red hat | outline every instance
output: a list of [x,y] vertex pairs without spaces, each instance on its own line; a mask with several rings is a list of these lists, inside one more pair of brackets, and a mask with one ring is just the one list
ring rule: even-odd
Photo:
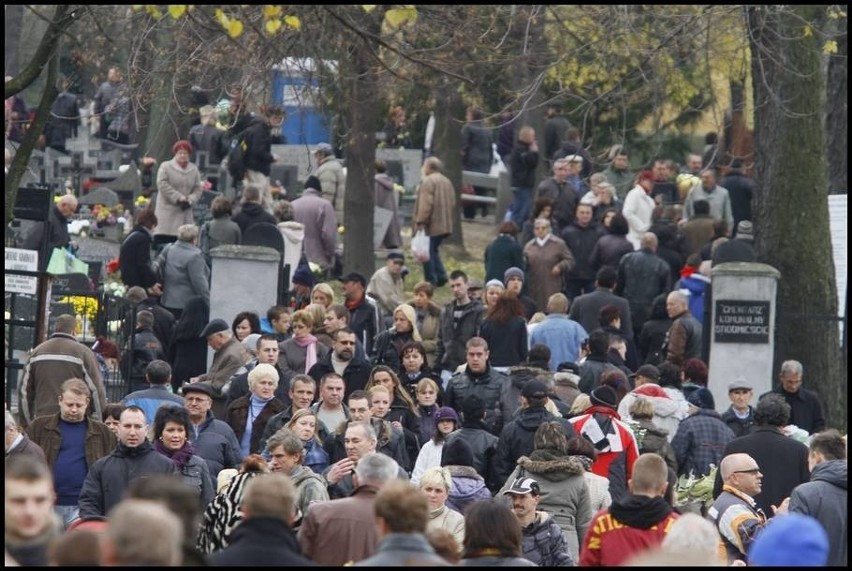
[[173,145],[172,150],[173,154],[176,154],[179,150],[184,150],[188,153],[192,154],[192,146],[189,141],[185,140],[179,140]]

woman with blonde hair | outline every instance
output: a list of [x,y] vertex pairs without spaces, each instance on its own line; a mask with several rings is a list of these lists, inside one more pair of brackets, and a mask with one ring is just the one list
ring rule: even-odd
[[286,405],[274,396],[279,380],[279,373],[273,365],[263,363],[257,365],[248,374],[249,395],[238,398],[229,405],[226,414],[226,421],[232,428],[240,444],[241,454],[245,456],[260,452],[262,437],[266,424],[270,418],[285,409]]
[[[324,450],[319,428],[320,422],[315,411],[309,408],[305,408],[296,411],[285,427],[294,432],[303,442],[304,453],[303,464],[319,475],[328,467],[330,462],[328,453]],[[267,450],[272,450],[267,441]]]
[[439,466],[429,468],[425,471],[419,481],[420,490],[424,492],[429,500],[430,512],[426,530],[443,529],[451,533],[455,539],[459,547],[463,544],[465,519],[463,515],[449,508],[445,505],[452,482],[449,470]]
[[331,305],[335,303],[335,295],[333,290],[326,282],[320,282],[314,286],[311,292],[311,304],[320,304],[327,310]]
[[497,300],[505,291],[505,287],[502,281],[496,279],[492,279],[487,282],[485,286],[485,294],[483,299],[486,310],[486,312],[491,310],[495,305]]
[[437,423],[436,418],[436,414],[439,407],[438,399],[440,395],[440,386],[438,382],[429,377],[424,377],[417,383],[415,393],[418,405],[417,408],[420,415],[420,430],[419,441],[424,442],[429,440],[434,432]]
[[325,329],[325,317],[328,309],[320,303],[309,303],[304,309],[310,316],[313,321],[311,332],[317,339],[322,344],[332,350],[334,343],[331,335]]
[[365,387],[368,392],[375,386],[384,386],[389,391],[389,409],[381,416],[396,428],[403,431],[407,451],[410,459],[413,463],[420,451],[420,414],[416,402],[402,385],[397,375],[390,367],[383,365],[377,365],[372,370]]
[[278,361],[279,366],[283,373],[306,374],[315,363],[322,359],[327,355],[329,348],[319,342],[312,332],[315,322],[310,312],[303,309],[293,313],[291,317],[291,325],[294,336],[280,344],[280,353]]
[[413,341],[423,341],[417,327],[417,318],[414,307],[407,304],[400,304],[393,311],[393,325],[388,329],[378,334],[372,348],[371,361],[373,365],[386,365],[395,371],[400,369],[402,347],[407,343]]

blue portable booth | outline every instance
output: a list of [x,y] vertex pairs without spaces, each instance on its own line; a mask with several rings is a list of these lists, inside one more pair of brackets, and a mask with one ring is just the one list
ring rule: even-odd
[[[323,113],[317,103],[317,96],[319,91],[316,64],[312,58],[286,58],[281,63],[273,66],[272,91],[272,99],[274,103],[282,105],[287,114],[286,122],[281,126],[288,144],[306,144],[311,145],[330,141],[330,117]],[[334,64],[324,63],[327,67]]]

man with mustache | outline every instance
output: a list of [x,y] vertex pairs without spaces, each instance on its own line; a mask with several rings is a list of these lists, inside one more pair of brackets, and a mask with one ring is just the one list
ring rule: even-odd
[[344,400],[348,400],[350,394],[356,390],[364,390],[371,370],[369,362],[355,354],[355,350],[357,338],[356,334],[350,327],[344,327],[335,331],[333,350],[311,367],[307,374],[319,383],[327,373],[334,372],[341,376],[345,383]]

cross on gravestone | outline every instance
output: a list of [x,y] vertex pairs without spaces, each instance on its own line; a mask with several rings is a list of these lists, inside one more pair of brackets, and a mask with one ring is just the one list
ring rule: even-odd
[[89,139],[80,137],[81,138],[71,139],[67,140],[66,145],[66,149],[71,153],[76,152],[80,152],[84,153],[92,148],[91,141],[90,143]]
[[121,152],[116,150],[109,151],[102,151],[97,158],[97,171],[111,171],[117,169],[117,165],[121,164]]

